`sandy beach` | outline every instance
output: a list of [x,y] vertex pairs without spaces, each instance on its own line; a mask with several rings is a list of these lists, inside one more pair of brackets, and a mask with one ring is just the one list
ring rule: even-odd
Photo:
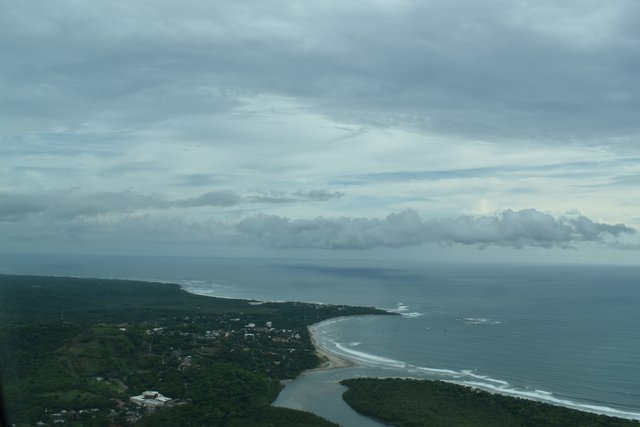
[[304,372],[310,372],[319,370],[334,369],[349,367],[353,367],[358,366],[355,362],[342,358],[336,355],[325,350],[319,346],[315,336],[315,324],[307,327],[309,332],[312,343],[314,345],[317,355],[324,361],[322,365],[316,368],[309,370]]

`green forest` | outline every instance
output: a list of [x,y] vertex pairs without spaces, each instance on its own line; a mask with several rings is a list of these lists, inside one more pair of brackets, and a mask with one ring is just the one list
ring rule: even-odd
[[[0,275],[0,376],[9,421],[19,426],[42,425],[105,426],[329,426],[334,424],[312,414],[269,406],[282,388],[282,380],[295,378],[305,369],[314,368],[321,363],[310,340],[307,326],[325,319],[338,316],[386,313],[372,308],[294,303],[263,303],[192,295],[173,284],[112,280]],[[172,399],[170,404],[153,410],[133,404],[128,398],[152,389]]]
[[443,426],[458,427],[480,427],[493,426],[516,427],[553,427],[640,426],[638,422],[589,413],[529,400],[504,396],[447,382],[406,379],[364,379],[345,379],[341,383],[349,388],[343,395],[343,399],[358,412],[397,427],[439,427]]

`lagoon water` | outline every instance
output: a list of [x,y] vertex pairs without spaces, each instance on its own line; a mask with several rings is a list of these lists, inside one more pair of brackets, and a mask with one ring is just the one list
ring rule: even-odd
[[[288,386],[276,403],[301,409],[313,410],[333,419],[349,418],[348,409],[331,405],[340,391],[338,379],[351,376],[402,376],[441,379],[626,418],[640,418],[640,269],[630,267],[511,265],[428,265],[413,262],[324,260],[91,257],[4,256],[0,257],[0,273],[60,275],[138,279],[179,283],[188,291],[205,295],[262,300],[287,300],[376,306],[394,311],[402,315],[332,319],[317,326],[315,335],[322,346],[330,351],[358,362],[360,367],[314,373]],[[355,418],[344,425],[374,425]]]

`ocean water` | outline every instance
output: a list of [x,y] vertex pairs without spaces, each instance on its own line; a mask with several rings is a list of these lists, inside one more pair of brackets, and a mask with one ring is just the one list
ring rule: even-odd
[[[346,409],[327,410],[342,390],[338,379],[354,376],[400,376],[442,379],[509,394],[627,418],[640,418],[640,268],[592,266],[493,265],[431,265],[412,262],[328,260],[84,257],[48,257],[0,256],[0,272],[9,273],[121,278],[176,282],[191,292],[206,295],[274,301],[286,300],[375,306],[397,312],[400,316],[373,316],[333,319],[315,326],[315,335],[322,346],[330,351],[358,362],[361,367],[314,373],[287,386],[276,404],[310,410],[332,419],[351,417]],[[355,418],[344,425],[374,425]]]

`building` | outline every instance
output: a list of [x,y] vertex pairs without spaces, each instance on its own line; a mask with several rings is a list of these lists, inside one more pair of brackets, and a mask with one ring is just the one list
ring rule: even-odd
[[164,396],[156,391],[145,391],[141,395],[130,397],[130,401],[136,404],[154,408],[157,407],[162,406],[170,402],[172,399]]

